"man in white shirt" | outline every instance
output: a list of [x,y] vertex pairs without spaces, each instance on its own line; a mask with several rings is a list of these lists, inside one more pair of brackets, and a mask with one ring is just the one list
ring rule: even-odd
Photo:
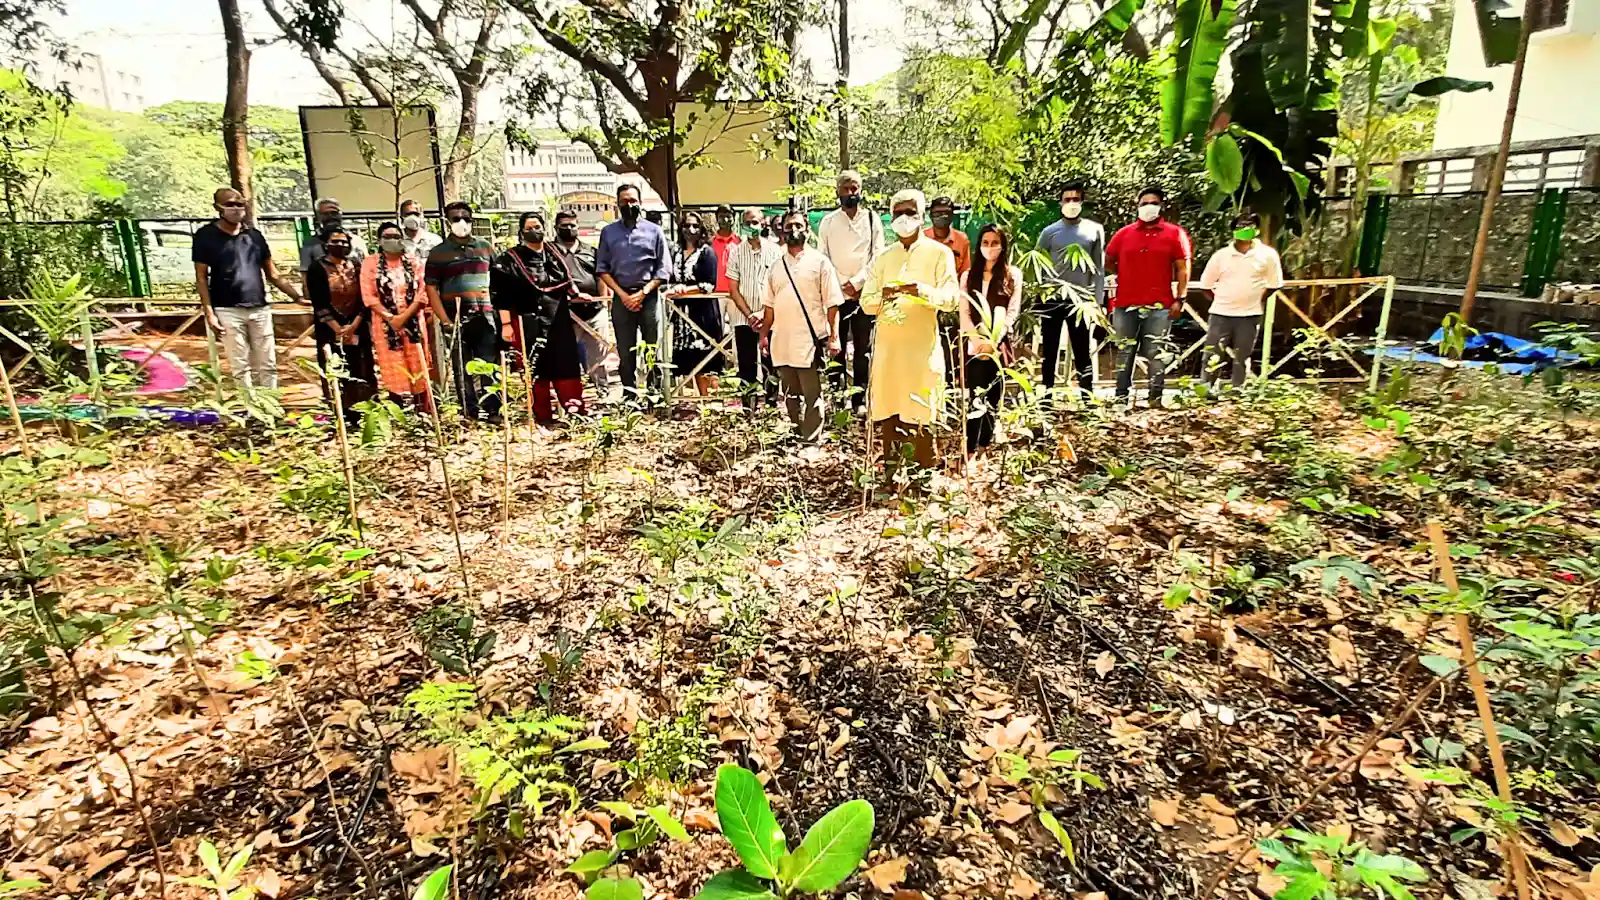
[[763,394],[770,400],[776,395],[776,383],[772,380],[769,366],[761,366],[760,335],[763,319],[763,296],[767,275],[782,253],[779,236],[770,234],[770,228],[763,223],[761,210],[751,207],[742,212],[742,241],[731,248],[726,273],[730,293],[724,309],[726,321],[734,323],[739,378],[744,385],[746,409],[760,404]]
[[417,201],[410,199],[402,201],[399,208],[406,249],[420,259],[426,259],[429,252],[442,241],[441,237],[428,229],[427,222]]
[[1235,217],[1233,224],[1233,242],[1215,252],[1206,265],[1199,285],[1213,297],[1205,340],[1207,360],[1202,380],[1209,386],[1215,383],[1224,365],[1223,353],[1231,359],[1231,385],[1236,388],[1244,383],[1264,312],[1263,299],[1267,291],[1282,288],[1284,281],[1279,253],[1257,239],[1260,231],[1260,217],[1252,212],[1243,212]]
[[[830,262],[837,273],[845,305],[841,311],[840,343],[849,342],[853,363],[849,367],[856,392],[852,395],[852,406],[859,410],[864,404],[870,369],[870,352],[875,318],[860,311],[859,298],[874,259],[884,250],[883,222],[863,202],[861,176],[855,171],[843,171],[836,179],[836,193],[841,207],[827,214],[820,223],[818,233],[818,249]],[[836,377],[836,387],[844,387],[845,351],[842,345],[834,357],[841,367]]]
[[768,273],[763,294],[763,342],[767,344],[784,388],[786,411],[802,439],[815,443],[822,435],[821,378],[827,355],[839,352],[839,309],[845,300],[834,265],[823,254],[806,246],[809,230],[804,212],[792,211],[783,218],[784,250]]

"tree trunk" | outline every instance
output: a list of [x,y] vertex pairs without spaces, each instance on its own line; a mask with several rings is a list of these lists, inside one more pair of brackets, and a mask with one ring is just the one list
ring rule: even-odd
[[249,66],[251,52],[246,41],[238,0],[219,0],[226,44],[227,89],[221,124],[231,186],[244,195],[252,220],[254,216],[251,155],[248,140],[248,88]]
[[457,131],[443,168],[442,177],[444,196],[447,202],[461,198],[460,189],[464,174],[474,152],[481,87],[464,79],[458,83],[461,105]]

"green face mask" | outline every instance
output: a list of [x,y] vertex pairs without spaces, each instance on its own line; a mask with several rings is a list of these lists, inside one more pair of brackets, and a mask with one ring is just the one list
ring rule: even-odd
[[1253,240],[1258,236],[1259,232],[1258,228],[1252,226],[1234,229],[1233,235],[1237,241],[1248,241]]

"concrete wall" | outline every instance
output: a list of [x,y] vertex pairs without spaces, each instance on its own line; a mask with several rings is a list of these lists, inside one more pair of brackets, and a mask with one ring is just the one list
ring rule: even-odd
[[[1600,42],[1600,34],[1593,30],[1600,18],[1594,9],[1600,0],[1570,0],[1569,20],[1586,33],[1564,34],[1538,31],[1531,38],[1513,141],[1527,141],[1600,133]],[[1442,99],[1435,130],[1434,150],[1497,144],[1500,137],[1512,65],[1485,67],[1471,0],[1456,0],[1446,75],[1494,82],[1493,91],[1448,94]],[[1514,14],[1520,13],[1521,0],[1511,0]]]

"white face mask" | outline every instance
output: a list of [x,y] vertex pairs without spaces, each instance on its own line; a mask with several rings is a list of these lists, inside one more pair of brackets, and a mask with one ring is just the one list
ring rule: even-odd
[[451,233],[458,238],[468,238],[472,233],[472,222],[464,220],[460,220],[451,223]]
[[1061,203],[1061,212],[1063,217],[1067,219],[1075,219],[1079,217],[1081,213],[1083,204],[1077,201],[1067,201]]
[[1161,204],[1143,204],[1137,207],[1137,214],[1139,219],[1144,222],[1152,222],[1159,218],[1161,213]]
[[424,226],[424,221],[422,217],[418,215],[413,214],[407,216],[402,219],[402,223],[404,228],[409,231],[414,232],[420,231]]
[[979,251],[986,260],[993,261],[999,257],[1002,247],[996,245],[982,246]]
[[903,238],[916,234],[922,228],[922,221],[920,217],[912,215],[901,215],[894,218],[891,223],[891,227],[897,235]]

